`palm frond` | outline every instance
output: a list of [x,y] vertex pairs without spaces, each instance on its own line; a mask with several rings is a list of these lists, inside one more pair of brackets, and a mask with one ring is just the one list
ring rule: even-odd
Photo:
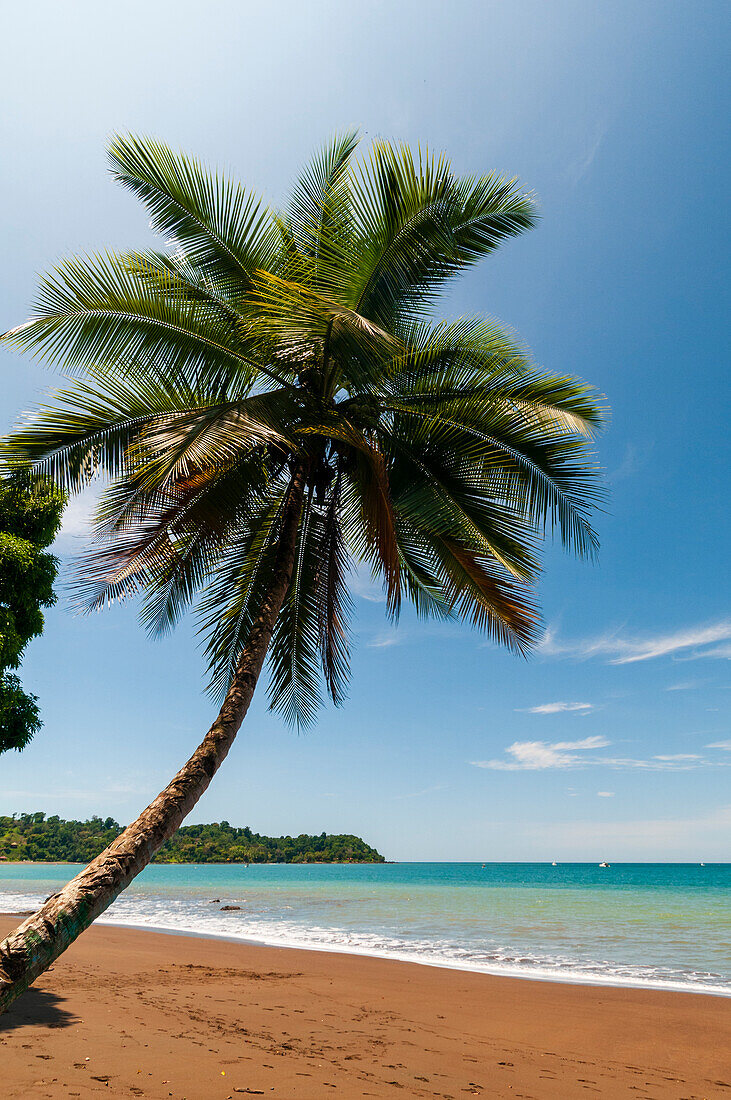
[[256,269],[267,265],[274,253],[275,237],[272,215],[260,199],[218,173],[211,173],[196,159],[174,151],[160,141],[128,135],[114,135],[109,147],[109,159],[114,178],[138,197],[149,210],[153,229],[172,241],[201,273],[226,281],[245,284]]
[[321,522],[310,496],[304,506],[300,526],[294,567],[289,590],[274,628],[268,659],[270,674],[269,692],[271,708],[282,715],[289,724],[302,728],[312,723],[321,704],[319,646],[320,638],[317,593],[317,579],[320,562],[319,552],[322,540]]
[[378,448],[366,441],[366,445],[352,451],[352,461],[347,475],[359,502],[359,518],[362,531],[362,542],[368,559],[376,565],[384,581],[389,616],[397,616],[400,610],[402,593],[401,574],[396,527],[387,464],[384,456]]
[[525,656],[540,636],[540,617],[534,603],[534,596],[531,589],[506,576],[493,559],[469,549],[456,540],[442,538],[434,541],[434,550],[443,571],[445,591],[452,607],[461,618],[468,619],[474,627],[487,633],[496,642]]
[[232,338],[231,330],[206,303],[183,297],[157,293],[154,287],[137,277],[126,258],[111,254],[64,261],[52,275],[43,278],[34,316],[27,322],[3,335],[4,342],[32,353],[41,360],[62,362],[67,373],[84,372],[94,364],[104,364],[109,373],[119,372],[136,377],[152,374],[192,385],[205,376],[208,386],[222,385],[236,378],[241,387],[252,387],[260,377],[273,379],[283,386],[291,383],[258,358],[258,352],[240,331]]
[[257,501],[251,503],[244,516],[238,531],[230,539],[226,552],[209,576],[207,588],[200,601],[198,609],[199,634],[206,639],[205,653],[210,677],[209,688],[217,697],[222,698],[230,684],[254,617],[266,593],[269,574],[289,487],[289,480],[281,477],[277,482],[271,483]]
[[277,347],[281,354],[300,364],[303,370],[315,368],[321,371],[323,379],[320,389],[324,387],[326,362],[333,356],[341,366],[341,378],[344,385],[350,383],[362,388],[380,383],[391,359],[398,353],[399,345],[395,336],[361,314],[319,294],[308,287],[282,278],[275,274],[262,271],[255,276],[251,307],[257,314],[258,323],[252,323],[253,332],[262,334],[265,342]]
[[353,607],[347,587],[347,577],[350,561],[340,519],[342,482],[342,472],[336,476],[329,502],[322,518],[322,534],[318,555],[319,559],[316,580],[316,591],[319,631],[319,647],[325,681],[329,694],[335,705],[340,705],[344,700],[350,669],[349,657],[348,622]]
[[284,270],[297,271],[305,274],[309,285],[327,295],[338,283],[338,278],[352,235],[352,224],[350,196],[350,164],[359,140],[357,131],[351,130],[337,136],[316,154],[296,183],[286,214],[286,222],[297,257],[290,255]]
[[444,281],[495,249],[502,241],[533,226],[536,216],[534,199],[520,191],[516,181],[494,176],[475,178],[456,178],[447,160],[419,150],[416,158],[408,147],[379,142],[374,145],[371,157],[353,184],[353,206],[359,229],[352,252],[349,290],[354,308],[389,326],[398,316],[423,317]]

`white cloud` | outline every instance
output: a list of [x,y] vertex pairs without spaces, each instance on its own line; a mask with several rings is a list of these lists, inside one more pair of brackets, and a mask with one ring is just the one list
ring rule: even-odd
[[731,751],[731,739],[712,743],[706,746],[706,748],[715,749],[719,749],[729,751]]
[[686,681],[665,687],[665,692],[672,692],[690,690],[694,689],[700,686],[700,681]]
[[653,759],[664,762],[696,761],[703,758],[698,754],[688,753],[678,753],[674,754],[656,755]]
[[675,654],[688,650],[695,650],[690,654],[685,654],[681,659],[686,660],[706,658],[731,658],[731,645],[724,645],[707,648],[715,643],[731,640],[731,620],[727,619],[718,623],[695,626],[671,633],[639,638],[627,638],[618,631],[606,633],[597,637],[564,642],[559,640],[555,629],[549,627],[537,649],[546,656],[561,656],[585,659],[606,656],[611,664],[627,664]]
[[595,704],[579,702],[554,702],[539,705],[534,707],[526,708],[517,708],[523,710],[528,713],[541,714],[551,714],[576,711],[587,712],[593,709]]
[[[469,762],[474,766],[486,769],[504,771],[563,769],[573,769],[589,767],[603,767],[615,770],[636,769],[658,771],[684,771],[702,767],[720,767],[731,766],[725,762],[710,760],[697,753],[658,754],[648,758],[614,757],[594,754],[596,751],[607,747],[612,743],[602,736],[592,736],[581,740],[549,743],[542,741],[515,742],[506,748],[504,758]],[[731,743],[719,742],[714,747],[726,747]]]
[[366,643],[366,648],[385,648],[400,644],[403,641],[404,635],[403,631],[393,630],[382,633]]
[[559,742],[555,743],[553,747],[560,750],[581,750],[607,747],[611,743],[604,736],[598,735],[593,736],[589,736],[580,740]]
[[616,792],[610,791],[598,791],[597,794],[598,797],[607,798],[614,797]]
[[707,657],[721,659],[731,659],[731,644],[724,644],[705,651],[682,658],[684,660],[694,660]]
[[660,771],[666,771],[677,770],[681,771],[692,770],[699,767],[714,766],[714,762],[692,754],[672,754],[664,756],[658,755],[648,759],[636,758],[601,758],[591,761],[592,764],[608,767],[617,770],[634,769]]
[[357,565],[350,573],[348,577],[348,584],[351,591],[357,596],[370,602],[383,603],[385,599],[382,585],[373,580],[370,569],[362,565]]
[[507,759],[470,762],[475,766],[495,770],[538,770],[575,767],[582,762],[577,753],[606,747],[611,743],[601,736],[592,736],[581,740],[551,743],[536,741],[516,742],[506,748]]
[[98,483],[89,487],[71,498],[66,506],[63,514],[61,527],[52,548],[54,552],[61,555],[79,552],[85,548],[86,542],[91,534],[91,525],[93,514],[99,501],[100,487]]
[[536,647],[536,652],[548,656],[573,657],[585,659],[597,656],[604,656],[615,651],[616,641],[616,634],[607,634],[591,639],[582,639],[574,641],[564,641],[559,639],[558,632],[554,627],[548,626],[542,639]]

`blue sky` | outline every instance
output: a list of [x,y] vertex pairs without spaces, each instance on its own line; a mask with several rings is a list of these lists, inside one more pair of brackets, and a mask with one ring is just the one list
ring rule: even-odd
[[[608,395],[613,417],[598,446],[612,496],[597,524],[603,548],[597,565],[582,564],[551,548],[541,589],[547,636],[535,656],[523,662],[457,625],[387,624],[379,594],[357,578],[358,641],[349,703],[300,737],[269,716],[261,690],[229,759],[190,820],[227,820],[272,833],[359,832],[392,859],[727,859],[731,850],[731,603],[728,579],[728,368],[723,296],[727,279],[727,5],[713,2],[460,2],[341,0],[141,4],[113,8],[93,3],[16,5],[7,15],[1,197],[5,218],[0,329],[25,319],[39,273],[70,252],[149,244],[146,214],[105,173],[104,145],[113,129],[150,133],[224,167],[277,202],[313,149],[336,129],[357,124],[365,136],[420,141],[447,152],[458,171],[516,174],[541,199],[541,225],[494,256],[452,289],[441,313],[487,312],[517,330],[546,368],[581,375]],[[147,640],[129,606],[86,619],[72,617],[62,598],[24,660],[24,680],[40,697],[46,726],[26,752],[0,757],[0,809],[132,817],[175,771],[210,723],[214,708],[203,692],[203,664],[189,624],[161,643]],[[27,359],[1,352],[0,431],[36,402],[55,378]],[[66,559],[81,545],[88,501],[71,503],[57,551]]]

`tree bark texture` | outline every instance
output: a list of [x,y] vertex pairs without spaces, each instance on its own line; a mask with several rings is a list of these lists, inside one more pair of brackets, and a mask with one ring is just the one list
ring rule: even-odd
[[283,516],[270,585],[251,630],[221,710],[199,747],[167,786],[123,833],[57,894],[51,896],[35,914],[24,921],[0,945],[0,1012],[4,1011],[106,909],[155,856],[204,793],[227,754],[247,713],[272,635],[273,629],[291,580],[306,477],[304,462],[295,467]]

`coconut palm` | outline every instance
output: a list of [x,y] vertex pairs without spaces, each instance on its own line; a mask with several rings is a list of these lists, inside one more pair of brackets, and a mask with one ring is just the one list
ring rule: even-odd
[[596,539],[588,520],[598,492],[588,438],[601,419],[600,403],[586,384],[537,370],[517,342],[491,321],[476,317],[437,323],[432,318],[435,301],[447,281],[535,222],[534,202],[511,179],[457,177],[446,159],[379,141],[360,162],[354,160],[357,136],[349,132],[322,149],[299,179],[286,209],[273,211],[240,186],[154,140],[117,136],[109,151],[114,177],[141,200],[168,247],[163,251],[95,255],[67,261],[43,280],[34,316],[4,340],[63,366],[69,383],[4,443],[5,464],[32,468],[72,495],[98,477],[104,488],[95,521],[96,542],[78,568],[77,597],[90,610],[136,593],[142,618],[152,633],[166,632],[194,604],[205,643],[211,689],[223,704],[204,740],[171,782],[114,843],[0,945],[0,1006],[7,1006],[103,911],[148,863],[200,798],[227,754],[248,709],[263,663],[268,659],[270,706],[292,724],[310,724],[325,693],[338,705],[345,697],[349,665],[349,570],[364,564],[382,585],[390,617],[408,600],[420,616],[465,619],[503,645],[525,654],[538,635],[539,621],[534,599],[541,541],[550,526],[580,555],[593,554]]

